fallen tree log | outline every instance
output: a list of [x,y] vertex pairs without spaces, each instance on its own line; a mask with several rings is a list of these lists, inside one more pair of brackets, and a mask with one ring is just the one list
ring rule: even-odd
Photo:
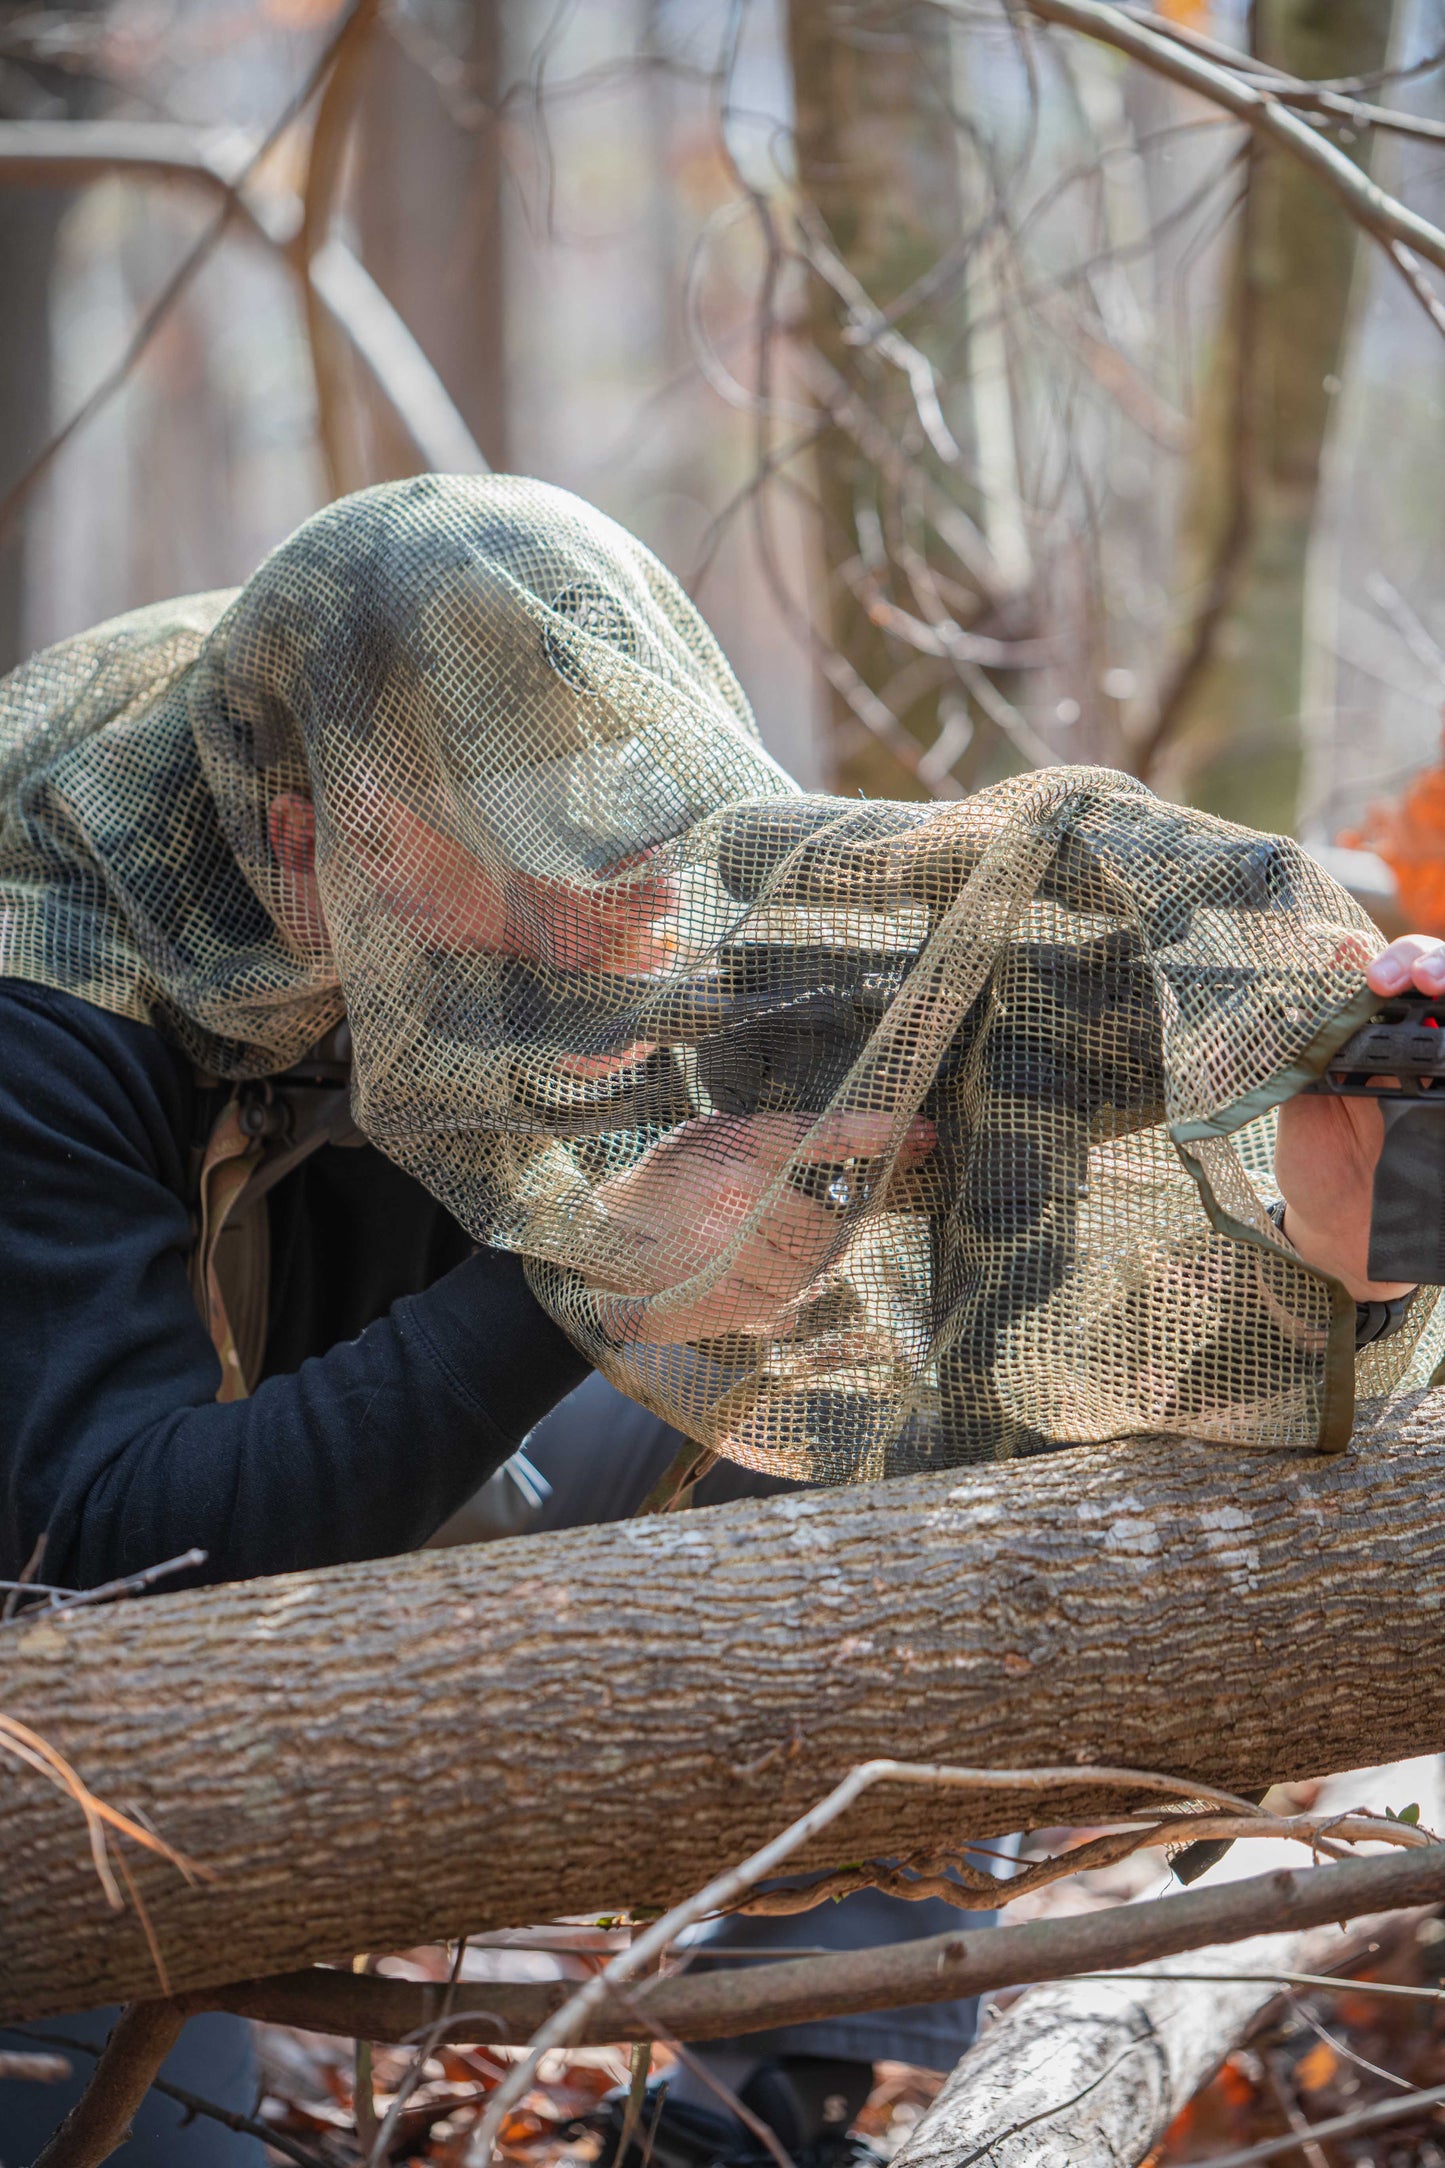
[[[23,1624],[0,1637],[0,1708],[44,1734],[100,1796],[120,1800],[214,1877],[189,1887],[163,1861],[130,1858],[174,1991],[561,1914],[671,1903],[794,1818],[856,1763],[876,1754],[1014,1768],[1107,1758],[1238,1788],[1433,1750],[1445,1723],[1445,1397],[1398,1405],[1342,1457],[1249,1455],[1169,1439],[1090,1448],[1019,1462],[170,1595]],[[106,1911],[78,1816],[51,1783],[11,1772],[0,1910],[0,2017],[22,2017],[156,1993],[157,1975],[137,1916]],[[1098,1790],[977,1795],[876,1786],[821,1840],[812,1865],[923,1850],[1020,1826],[1098,1816]]]
[[[1035,1988],[969,2049],[895,2157],[899,2168],[959,2168],[964,2161],[987,2161],[991,2168],[1139,2168],[1179,2111],[1210,2078],[1229,2049],[1279,1996],[1277,1974],[1288,1970],[1314,1971],[1362,1953],[1383,1922],[1359,1921],[1351,1932],[1326,1927],[1304,1935],[1272,1935],[1163,1962],[1146,1979],[1065,1983]],[[1165,1976],[1197,1969],[1238,1975],[1209,1985]]]

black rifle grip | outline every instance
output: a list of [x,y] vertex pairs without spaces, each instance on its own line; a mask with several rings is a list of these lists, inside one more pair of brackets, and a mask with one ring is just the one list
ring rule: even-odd
[[1374,1178],[1367,1271],[1371,1280],[1445,1286],[1445,1105],[1427,1095],[1413,1099],[1381,1099],[1384,1139]]

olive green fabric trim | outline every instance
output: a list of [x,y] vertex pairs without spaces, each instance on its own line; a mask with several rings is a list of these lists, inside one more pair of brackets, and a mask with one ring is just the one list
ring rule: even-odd
[[1200,1139],[1228,1136],[1297,1094],[1305,1086],[1323,1074],[1334,1054],[1377,1013],[1386,998],[1365,986],[1324,1024],[1293,1062],[1247,1094],[1206,1119],[1169,1124],[1171,1138],[1178,1147]]
[[[1195,1182],[1211,1224],[1229,1238],[1269,1252],[1275,1248],[1266,1238],[1225,1211],[1215,1196],[1201,1162],[1187,1149],[1188,1144],[1205,1138],[1229,1136],[1291,1098],[1325,1072],[1332,1057],[1380,1009],[1384,997],[1365,986],[1328,1020],[1291,1064],[1208,1120],[1169,1125],[1171,1138],[1187,1171]],[[1342,1282],[1301,1262],[1301,1267],[1330,1290],[1330,1318],[1325,1358],[1324,1392],[1318,1446],[1321,1452],[1333,1453],[1347,1450],[1352,1435],[1355,1409],[1355,1302]]]
[[[1329,1290],[1330,1314],[1325,1354],[1323,1402],[1316,1448],[1323,1453],[1341,1453],[1349,1447],[1353,1431],[1355,1407],[1355,1301],[1342,1282],[1297,1259],[1300,1268]],[[1281,1254],[1278,1247],[1256,1229],[1234,1217],[1220,1204],[1201,1162],[1176,1140],[1178,1156],[1198,1188],[1207,1216],[1217,1232],[1275,1258]]]

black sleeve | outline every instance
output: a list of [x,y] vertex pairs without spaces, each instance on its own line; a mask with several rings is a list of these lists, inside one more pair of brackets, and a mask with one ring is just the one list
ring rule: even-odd
[[531,1296],[516,1258],[482,1251],[352,1339],[261,1385],[249,1401],[216,1405],[219,1365],[191,1297],[185,1265],[190,1244],[178,1065],[158,1033],[67,996],[5,980],[0,990],[0,1575],[14,1577],[46,1530],[45,1580],[82,1588],[201,1546],[210,1559],[200,1579],[223,1580],[386,1555],[421,1544],[585,1373],[588,1366]]

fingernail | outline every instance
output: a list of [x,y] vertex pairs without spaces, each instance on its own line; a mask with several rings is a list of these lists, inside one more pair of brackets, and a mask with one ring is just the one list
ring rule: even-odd
[[1367,974],[1368,981],[1376,991],[1385,992],[1397,991],[1407,983],[1410,974],[1408,966],[1394,959],[1379,961],[1371,966]]

